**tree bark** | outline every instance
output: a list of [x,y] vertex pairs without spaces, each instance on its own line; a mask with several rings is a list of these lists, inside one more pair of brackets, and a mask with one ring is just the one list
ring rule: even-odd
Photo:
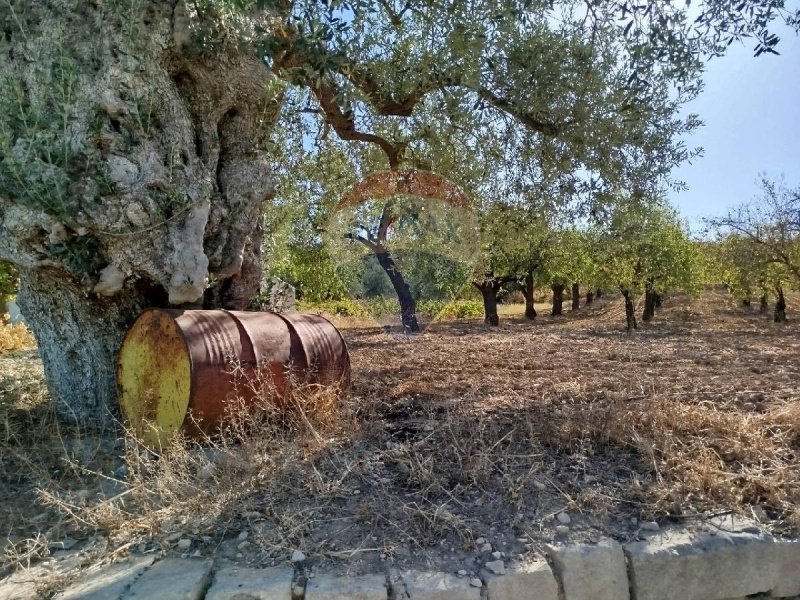
[[551,316],[556,316],[563,314],[563,294],[565,287],[563,284],[555,284],[555,283],[551,285],[553,293]]
[[642,319],[645,323],[651,321],[655,314],[656,307],[658,298],[658,294],[654,291],[652,282],[648,282],[646,286],[644,305],[642,313]]
[[759,303],[759,314],[766,314],[769,308],[768,301],[768,296],[765,292],[760,298]]
[[[195,3],[142,0],[122,16],[113,3],[72,0],[36,0],[34,9],[19,12],[17,21],[6,20],[5,41],[0,56],[0,126],[20,153],[7,153],[0,162],[0,180],[18,182],[16,190],[0,189],[0,258],[16,264],[21,271],[20,307],[38,342],[51,395],[61,419],[91,426],[107,427],[116,411],[114,375],[117,350],[126,330],[142,309],[154,306],[193,306],[245,308],[258,291],[262,269],[260,215],[273,190],[271,168],[263,151],[281,98],[264,93],[270,75],[262,56],[233,40],[223,41],[206,53],[198,52],[191,42]],[[68,120],[34,117],[23,121],[6,109],[10,98],[34,113],[39,106]]]
[[631,294],[629,290],[622,290],[622,294],[624,298],[625,302],[626,324],[626,328],[629,333],[638,328],[635,313],[635,308],[632,299]]
[[571,309],[573,311],[577,311],[580,307],[580,287],[578,283],[573,283],[571,290],[571,302],[572,300]]
[[786,303],[784,294],[782,286],[776,286],[776,290],[777,298],[774,310],[774,322],[784,322],[786,319]]
[[602,289],[598,288],[596,291],[595,296],[598,300],[599,299],[601,298],[603,294]]
[[401,313],[401,320],[403,328],[406,333],[416,333],[420,331],[416,311],[416,302],[411,292],[410,287],[402,274],[397,267],[393,258],[388,250],[384,249],[375,253],[379,263],[386,273],[390,280],[397,295]]
[[587,306],[592,304],[594,300],[594,293],[590,290],[591,291],[587,291],[585,305]]
[[525,318],[529,320],[533,320],[536,318],[537,314],[534,303],[534,293],[535,289],[534,284],[534,277],[532,271],[527,271],[525,279],[525,283],[522,287],[525,300]]
[[22,269],[18,302],[27,324],[36,338],[53,402],[58,416],[63,421],[91,429],[105,429],[112,425],[116,416],[116,359],[127,325],[145,308],[155,305],[166,305],[167,296],[163,288],[128,287],[124,294],[114,298],[87,296],[84,289],[55,269]]
[[485,316],[484,321],[485,324],[491,326],[499,326],[499,316],[497,310],[497,294],[499,287],[492,284],[492,283],[481,285],[476,285],[481,292],[483,300]]
[[749,297],[745,297],[747,298],[742,299],[742,307],[749,309],[751,306],[751,298]]

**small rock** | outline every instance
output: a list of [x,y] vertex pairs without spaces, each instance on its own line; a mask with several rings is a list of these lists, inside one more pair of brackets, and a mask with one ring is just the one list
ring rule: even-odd
[[482,582],[480,578],[475,577],[470,580],[470,586],[478,588],[482,587]]
[[245,541],[240,542],[237,547],[238,550],[244,550],[251,546],[250,542],[245,540]]
[[503,558],[504,553],[499,551],[496,551],[492,553],[492,557],[497,560]]
[[174,542],[178,540],[182,537],[183,533],[178,531],[179,532],[174,532],[166,536],[165,541],[168,542]]
[[292,553],[290,561],[294,563],[299,562],[306,560],[306,556],[302,551],[298,550],[294,550]]
[[481,546],[481,552],[485,553],[493,551],[492,550],[492,546],[490,543],[486,543]]
[[533,482],[533,486],[536,490],[540,491],[544,491],[546,489],[546,485],[543,483],[539,481],[534,480]]
[[566,525],[570,523],[571,521],[569,514],[565,512],[561,512],[556,517],[559,523]]
[[503,560],[497,560],[495,561],[491,561],[486,563],[486,568],[492,573],[496,575],[505,575],[505,566]]
[[188,538],[183,538],[177,541],[177,547],[182,550],[187,550],[191,547],[192,543],[192,540]]
[[570,530],[568,526],[564,525],[559,525],[555,527],[555,529],[556,535],[563,536],[568,534]]
[[477,546],[481,546],[487,542],[487,541],[484,537],[480,537],[475,540],[476,547]]
[[237,537],[238,541],[243,541],[247,539],[249,535],[248,531],[244,530],[242,531],[241,531]]
[[660,528],[658,523],[654,521],[648,521],[650,522],[645,521],[640,523],[640,528],[645,531],[659,531]]
[[198,478],[204,481],[207,481],[213,478],[214,472],[214,465],[209,463],[203,466],[198,472]]
[[70,550],[79,542],[71,537],[67,537],[60,541],[50,543],[50,547],[51,547],[57,550]]
[[467,571],[463,569],[462,569],[458,571],[457,574],[460,577],[464,577],[467,575]]

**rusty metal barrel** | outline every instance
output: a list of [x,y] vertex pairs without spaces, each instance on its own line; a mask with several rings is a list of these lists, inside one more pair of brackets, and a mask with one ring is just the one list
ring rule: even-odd
[[139,316],[126,334],[118,357],[117,378],[121,408],[133,432],[147,445],[158,446],[179,430],[191,436],[200,432],[212,433],[223,423],[230,401],[249,403],[256,397],[255,387],[242,378],[269,379],[270,400],[279,405],[287,398],[296,384],[318,384],[340,390],[349,385],[350,363],[347,347],[339,331],[321,316],[293,313],[243,312],[219,310],[148,309]]

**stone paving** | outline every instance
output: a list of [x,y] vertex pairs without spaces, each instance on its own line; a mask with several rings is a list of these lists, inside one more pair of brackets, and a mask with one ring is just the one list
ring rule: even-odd
[[[609,540],[591,544],[546,547],[546,556],[525,563],[511,562],[482,571],[480,578],[440,572],[390,570],[386,573],[356,576],[339,576],[313,571],[313,556],[304,563],[260,569],[228,566],[218,567],[209,559],[169,558],[157,559],[152,556],[131,556],[110,564],[85,568],[65,590],[53,596],[58,600],[484,600],[737,600],[741,598],[800,598],[800,542],[779,540],[758,531],[723,532],[700,534],[667,530],[652,534],[647,540],[621,545]],[[45,564],[0,580],[0,600],[31,600],[35,597],[36,581],[50,572]]]

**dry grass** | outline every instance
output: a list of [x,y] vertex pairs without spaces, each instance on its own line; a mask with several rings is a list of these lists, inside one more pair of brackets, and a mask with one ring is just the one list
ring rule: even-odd
[[7,315],[0,315],[0,355],[4,355],[10,353],[35,347],[36,343],[34,338],[24,324],[11,325]]
[[[19,478],[20,492],[6,494],[5,522],[13,523],[17,564],[26,551],[65,534],[81,539],[102,534],[110,553],[174,550],[179,537],[192,539],[190,551],[259,566],[284,561],[293,548],[352,570],[375,570],[385,561],[418,566],[427,561],[441,568],[462,568],[478,537],[489,537],[496,548],[511,554],[529,552],[554,536],[553,515],[566,509],[572,517],[570,537],[581,540],[605,534],[625,541],[639,535],[633,518],[685,523],[701,515],[731,512],[747,515],[778,534],[800,531],[800,328],[794,321],[779,326],[758,315],[743,312],[722,292],[711,292],[699,301],[671,298],[653,322],[631,337],[624,333],[624,313],[615,298],[558,319],[542,315],[534,324],[506,316],[500,329],[487,329],[477,322],[435,324],[418,336],[402,336],[372,325],[352,324],[345,331],[353,363],[353,386],[337,405],[335,394],[312,388],[299,389],[286,406],[258,402],[255,410],[235,410],[227,431],[206,440],[181,440],[154,453],[130,439],[85,441],[95,451],[76,453],[75,431],[62,431],[56,444],[48,437],[13,438],[21,420],[8,423],[2,452],[12,448],[16,463],[4,467],[3,478]],[[30,424],[50,416],[22,411]],[[38,490],[38,505],[29,501],[31,489]],[[33,452],[49,444],[62,450]],[[53,460],[62,470],[53,476]],[[47,513],[37,524],[37,511]]]

